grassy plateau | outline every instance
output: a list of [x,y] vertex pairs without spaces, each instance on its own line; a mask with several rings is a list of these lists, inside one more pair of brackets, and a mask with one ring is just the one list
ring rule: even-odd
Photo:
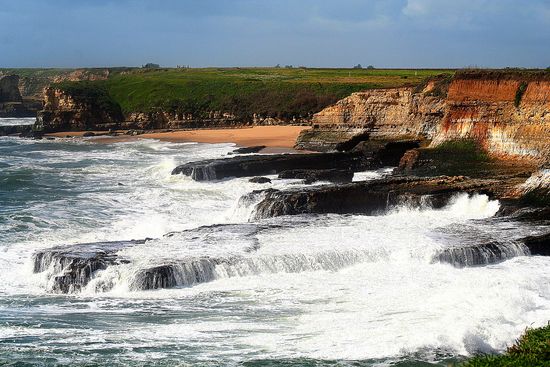
[[85,98],[87,93],[97,95],[106,92],[107,98],[117,103],[124,114],[132,112],[151,112],[158,110],[190,114],[197,118],[202,117],[210,111],[218,111],[229,112],[243,119],[250,119],[255,113],[265,117],[277,117],[285,119],[306,117],[354,92],[369,89],[418,85],[426,77],[444,73],[453,74],[453,70],[342,69],[276,68],[205,68],[197,69],[179,68],[177,69],[135,69],[111,72],[108,79],[89,82],[85,85],[69,81],[53,84],[58,88],[68,91],[78,89],[81,93],[81,97]]

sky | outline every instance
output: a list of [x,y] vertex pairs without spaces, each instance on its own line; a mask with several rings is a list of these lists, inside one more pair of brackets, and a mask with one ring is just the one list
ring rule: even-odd
[[273,66],[277,64],[313,67],[350,67],[357,64],[391,68],[406,67],[412,68],[511,67],[550,67],[550,0],[242,0],[0,0],[0,67],[71,67],[138,66],[150,62],[165,66],[188,65],[192,67],[221,66]]

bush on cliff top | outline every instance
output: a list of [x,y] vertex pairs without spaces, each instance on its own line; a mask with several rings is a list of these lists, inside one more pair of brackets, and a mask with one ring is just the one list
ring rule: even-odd
[[493,356],[478,356],[465,362],[461,367],[537,367],[550,366],[550,325],[545,327],[533,329],[527,329],[524,335],[517,340],[516,344],[510,347],[505,354]]

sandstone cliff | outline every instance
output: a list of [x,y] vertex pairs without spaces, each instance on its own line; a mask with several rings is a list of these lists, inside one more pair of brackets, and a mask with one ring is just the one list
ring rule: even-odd
[[446,100],[447,110],[433,137],[432,145],[436,145],[449,140],[467,138],[477,141],[493,156],[532,158],[538,159],[550,157],[550,78],[538,80],[525,80],[519,75],[510,79],[501,77],[497,75],[489,76],[482,79],[456,79],[450,86]]
[[297,119],[287,120],[256,115],[249,121],[245,121],[230,113],[219,111],[210,111],[200,116],[186,113],[165,111],[161,109],[147,112],[133,112],[124,116],[116,103],[109,98],[105,91],[94,89],[88,90],[84,88],[72,91],[66,91],[52,87],[46,89],[44,93],[44,109],[38,113],[37,128],[45,132],[89,130],[107,130],[113,128],[150,130],[157,129],[180,129],[226,127],[248,125],[279,125],[298,124],[302,125],[310,123],[310,119]]
[[44,109],[37,115],[36,129],[46,132],[61,131],[74,131],[96,129],[103,129],[118,128],[123,119],[120,110],[117,106],[108,104],[108,100],[99,106],[99,99],[95,95],[92,99],[77,93],[70,94],[55,88],[46,88],[44,95]]
[[[433,147],[450,140],[467,139],[475,140],[492,155],[507,158],[523,158],[546,161],[550,156],[550,75],[542,73],[528,74],[509,72],[461,72],[451,79],[442,78],[427,83],[419,88],[381,89],[355,93],[316,114],[313,120],[319,134],[327,134],[327,131],[347,131],[367,133],[374,139],[392,139],[414,138],[425,140]],[[308,147],[303,142],[299,142],[298,146]]]
[[[0,76],[0,117],[25,117],[32,116],[35,112],[38,106],[31,104],[25,102],[22,97],[19,90],[19,76],[15,75],[6,75],[4,76]],[[35,108],[33,112],[33,107]]]
[[0,76],[0,103],[9,102],[22,102],[22,98],[18,88],[19,82],[19,77],[16,75],[10,75],[6,76]]

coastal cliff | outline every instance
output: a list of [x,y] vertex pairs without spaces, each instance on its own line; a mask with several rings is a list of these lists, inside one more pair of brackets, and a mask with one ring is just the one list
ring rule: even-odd
[[504,158],[523,158],[546,161],[550,155],[550,77],[549,73],[491,72],[459,72],[452,78],[441,78],[429,81],[416,88],[381,89],[355,93],[314,115],[313,122],[317,129],[304,133],[297,145],[308,149],[314,147],[315,135],[326,135],[331,131],[348,132],[352,135],[367,134],[373,139],[419,139],[433,147],[448,141],[467,139],[475,141],[492,156]]
[[[472,140],[492,157],[547,161],[550,153],[550,73],[541,71],[496,71],[478,70],[433,76],[414,86],[369,89],[351,94],[324,108],[319,96],[310,95],[288,111],[303,111],[276,114],[260,105],[255,107],[232,97],[229,105],[206,98],[202,106],[190,100],[172,101],[159,100],[156,107],[130,109],[130,104],[120,96],[118,80],[110,80],[108,84],[91,81],[56,85],[46,89],[44,96],[44,109],[39,114],[37,126],[45,132],[118,128],[135,129],[174,129],[246,125],[311,124],[314,128],[303,132],[296,144],[297,148],[322,151],[337,149],[338,144],[352,139],[356,142],[365,139],[390,141],[417,140],[425,147],[436,147],[446,142],[460,140]],[[279,100],[270,101],[271,109],[283,111],[284,107],[278,107]],[[289,95],[283,99],[298,98],[288,90]],[[149,78],[148,73],[143,73],[135,75]],[[318,112],[312,115],[308,112],[316,108]]]
[[33,115],[38,108],[37,105],[24,100],[19,90],[19,76],[15,75],[0,75],[0,117],[28,117]]
[[550,76],[524,77],[520,74],[501,75],[495,74],[484,75],[472,73],[453,81],[450,86],[446,100],[447,110],[442,122],[438,126],[438,131],[433,137],[432,145],[438,145],[445,141],[460,139],[473,139],[494,156],[506,158],[510,157],[523,158],[548,159],[550,152]]
[[91,93],[85,88],[72,90],[71,92],[63,91],[49,86],[44,93],[44,109],[38,113],[35,129],[46,132],[57,131],[75,131],[93,129],[109,129],[119,127],[123,117],[119,107],[109,99],[108,95],[103,90],[95,90]]

